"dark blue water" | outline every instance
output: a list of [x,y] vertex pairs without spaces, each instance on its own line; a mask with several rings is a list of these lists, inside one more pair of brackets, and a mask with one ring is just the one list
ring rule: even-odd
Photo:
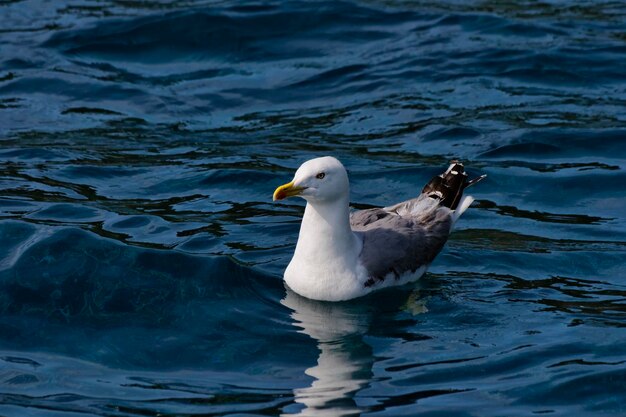
[[[267,2],[117,1],[29,1],[0,1],[0,416],[262,416],[298,413],[311,416],[373,415],[484,416],[623,416],[626,406],[626,5],[612,1]],[[420,282],[347,303],[330,304],[308,301],[286,291],[281,279],[297,237],[302,202],[271,203],[271,194],[305,159],[329,154],[340,158],[350,171],[354,206],[385,205],[412,197],[454,157],[463,159],[472,175],[488,173],[488,179],[472,190],[478,201],[463,217],[443,252]]]

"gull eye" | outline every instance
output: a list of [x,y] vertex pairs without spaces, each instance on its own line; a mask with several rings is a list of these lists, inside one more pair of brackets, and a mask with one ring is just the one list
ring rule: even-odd
[[325,173],[323,172],[321,172],[317,174],[316,177],[318,179],[323,179],[325,177]]

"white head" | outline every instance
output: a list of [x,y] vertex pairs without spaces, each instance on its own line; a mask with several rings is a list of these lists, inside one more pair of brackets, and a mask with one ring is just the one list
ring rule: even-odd
[[299,196],[312,203],[319,203],[332,202],[342,198],[348,198],[349,190],[349,182],[346,170],[339,160],[333,157],[327,156],[307,161],[300,166],[291,182],[277,188],[274,193],[273,200],[281,200],[287,197],[295,196]]

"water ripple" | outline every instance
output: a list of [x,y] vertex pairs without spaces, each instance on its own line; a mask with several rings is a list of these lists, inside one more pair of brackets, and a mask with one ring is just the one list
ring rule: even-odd
[[[623,328],[626,324],[624,186],[626,118],[624,8],[619,2],[375,1],[237,3],[229,1],[65,2],[1,1],[0,120],[0,415],[21,416],[27,412],[45,415],[361,415],[622,415],[625,389]],[[346,303],[326,304],[303,299],[285,289],[280,278],[296,243],[303,202],[271,203],[272,189],[289,180],[303,160],[325,154],[338,156],[350,171],[353,208],[377,207],[412,197],[453,158],[463,159],[470,175],[489,174],[472,192],[477,199],[422,282]]]

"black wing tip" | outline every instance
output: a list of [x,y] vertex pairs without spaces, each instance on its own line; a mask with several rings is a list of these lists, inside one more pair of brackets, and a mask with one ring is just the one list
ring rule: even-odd
[[451,161],[447,170],[443,173],[431,179],[427,185],[423,188],[422,193],[427,193],[429,197],[441,200],[441,205],[445,206],[453,210],[457,208],[463,194],[464,189],[479,182],[487,176],[483,175],[468,181],[468,176],[461,161],[456,159]]
[[464,188],[467,188],[481,181],[488,176],[486,175],[488,174],[483,174],[467,182],[467,183]]

